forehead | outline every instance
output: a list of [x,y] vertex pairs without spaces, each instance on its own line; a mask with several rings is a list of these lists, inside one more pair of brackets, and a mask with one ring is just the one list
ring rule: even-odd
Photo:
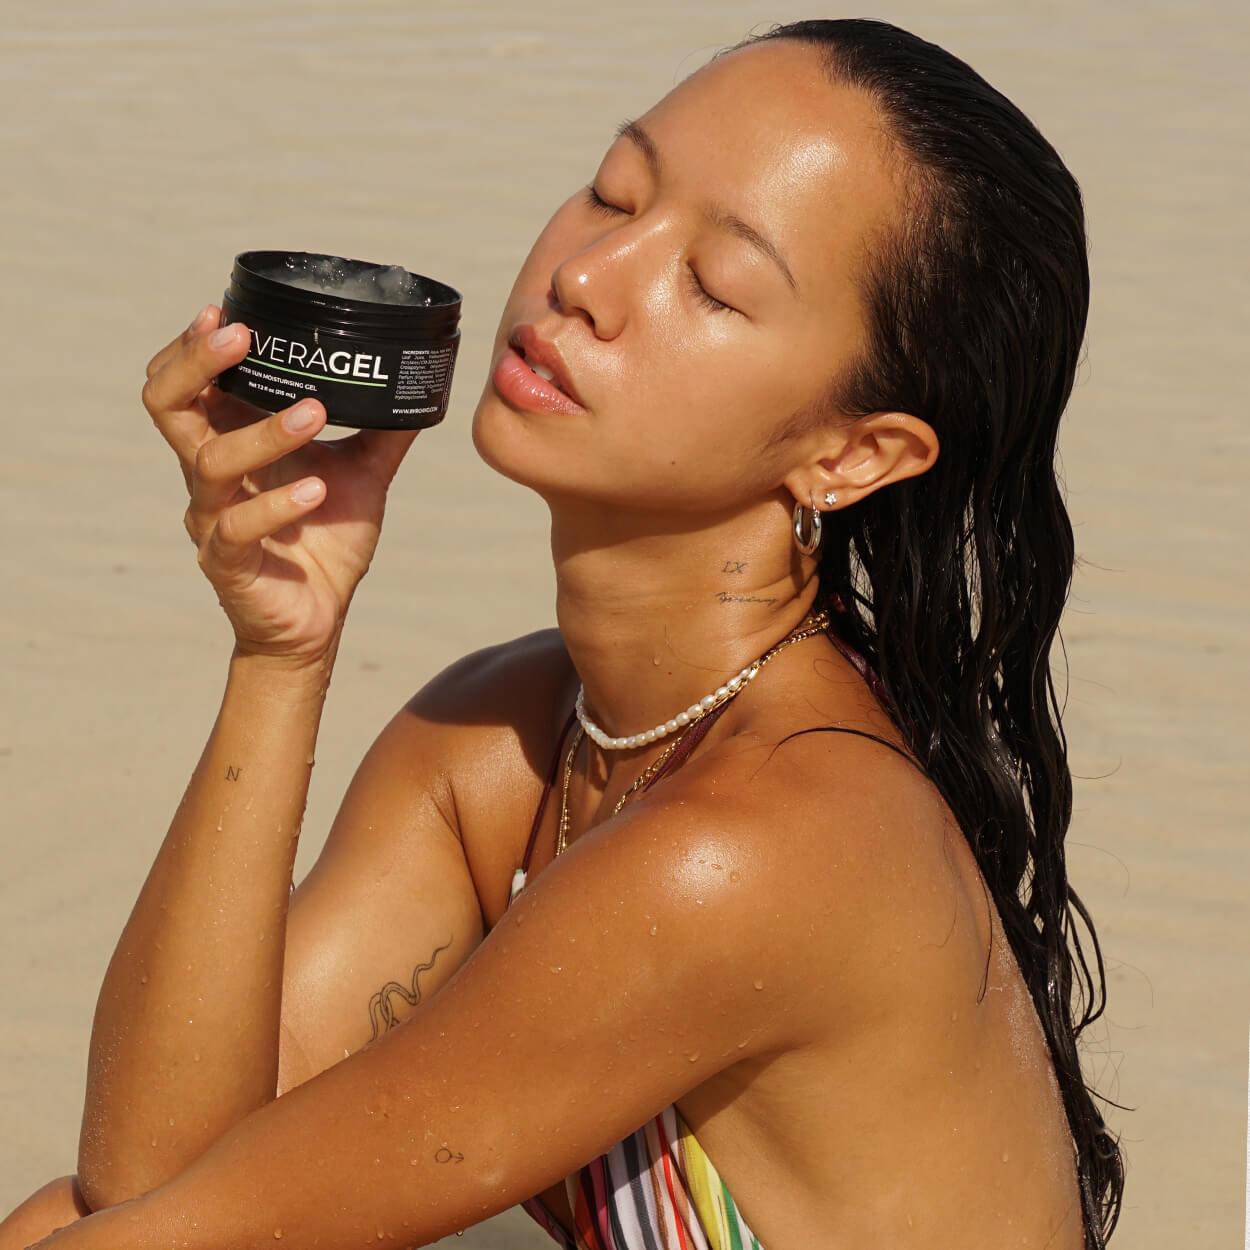
[[666,176],[679,191],[715,201],[766,233],[786,253],[802,287],[805,273],[818,281],[827,277],[830,264],[842,272],[852,263],[870,232],[884,224],[899,203],[892,152],[879,111],[867,93],[830,81],[816,49],[793,41],[775,39],[726,54],[685,80],[639,120],[658,148]]

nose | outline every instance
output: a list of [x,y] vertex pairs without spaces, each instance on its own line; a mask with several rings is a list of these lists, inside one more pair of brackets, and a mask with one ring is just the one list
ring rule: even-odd
[[623,331],[629,319],[631,293],[636,296],[639,289],[638,275],[630,276],[638,258],[639,240],[622,229],[609,232],[558,264],[552,274],[549,301],[567,315],[581,315],[588,321],[598,339],[613,340]]

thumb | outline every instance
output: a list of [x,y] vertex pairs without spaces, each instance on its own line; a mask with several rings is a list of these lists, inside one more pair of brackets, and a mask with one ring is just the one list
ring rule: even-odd
[[352,436],[353,451],[361,464],[387,484],[392,481],[403,459],[420,431],[416,430],[381,430],[365,429]]

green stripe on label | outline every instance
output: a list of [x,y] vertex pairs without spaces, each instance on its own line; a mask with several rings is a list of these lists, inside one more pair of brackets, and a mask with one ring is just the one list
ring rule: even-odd
[[248,355],[245,360],[266,368],[305,377],[345,384],[379,388],[385,388],[386,383],[365,381],[332,375],[321,375],[280,366],[265,360]]

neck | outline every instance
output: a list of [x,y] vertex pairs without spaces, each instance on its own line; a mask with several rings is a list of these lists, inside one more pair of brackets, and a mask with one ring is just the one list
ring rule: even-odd
[[735,514],[706,519],[698,526],[665,524],[655,518],[552,507],[552,548],[557,581],[557,617],[562,636],[584,687],[587,712],[613,737],[641,733],[709,694],[795,628],[808,613],[817,590],[814,560],[800,559],[789,537],[790,513],[780,496]]

